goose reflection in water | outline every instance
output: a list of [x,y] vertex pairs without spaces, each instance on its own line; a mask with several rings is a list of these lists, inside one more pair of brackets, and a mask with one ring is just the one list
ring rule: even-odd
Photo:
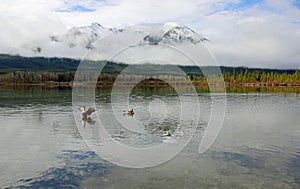
[[86,124],[91,125],[95,125],[96,121],[89,117],[83,117],[82,119],[82,123],[83,127],[86,127]]

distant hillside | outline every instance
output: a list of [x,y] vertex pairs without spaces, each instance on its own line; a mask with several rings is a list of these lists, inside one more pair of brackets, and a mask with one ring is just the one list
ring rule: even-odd
[[[75,72],[81,60],[77,60],[68,58],[56,58],[34,57],[24,57],[12,55],[0,54],[0,73],[17,72],[15,71],[34,72],[42,71],[51,72]],[[145,65],[136,65],[131,67],[131,69],[136,69],[137,72],[141,70],[148,71],[152,73],[158,72],[156,73],[172,74],[176,74],[176,66],[168,65],[158,65],[149,64]],[[291,74],[295,72],[295,70],[264,69],[255,68],[235,67],[230,67],[220,66],[222,72],[234,73],[245,72],[247,69],[250,74],[257,71],[268,73],[274,72],[275,73],[285,73]],[[111,73],[115,74],[119,73],[129,65],[118,63],[108,62],[102,71],[102,72],[107,73]],[[180,65],[179,67],[187,74],[190,75],[199,76],[203,75],[199,67],[195,66],[184,66]],[[216,68],[208,65],[207,67],[200,67],[208,73],[209,73]],[[104,64],[106,62],[99,62]],[[156,68],[159,67],[159,69]]]
[[78,60],[63,58],[50,58],[36,57],[32,58],[26,57],[17,56],[5,55],[1,54],[3,55],[0,55],[0,68],[1,72],[5,72],[24,71],[76,71],[79,62]]

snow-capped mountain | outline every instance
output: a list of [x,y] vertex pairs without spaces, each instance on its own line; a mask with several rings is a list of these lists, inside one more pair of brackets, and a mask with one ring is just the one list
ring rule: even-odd
[[[144,41],[150,42],[150,43],[154,45],[161,44],[168,44],[170,43],[174,45],[174,44],[183,43],[190,43],[195,44],[199,43],[203,41],[207,41],[207,39],[201,36],[191,29],[185,26],[180,26],[176,25],[172,27],[172,25],[171,24],[171,28],[167,23],[161,30],[152,34],[150,34],[144,37]],[[168,28],[167,30],[165,29]]]
[[106,28],[101,25],[98,23],[92,23],[92,24],[88,26],[76,27],[71,28],[66,34],[59,36],[51,36],[50,39],[54,42],[63,43],[67,45],[68,47],[73,48],[77,46],[83,47],[87,49],[92,49],[93,47],[93,43],[94,43],[99,39],[111,33],[113,33],[121,31],[121,30],[114,28]]
[[24,38],[24,42],[14,43],[7,43],[6,51],[0,49],[0,52],[11,54],[18,54],[22,56],[35,56],[54,57],[81,58],[89,51],[95,51],[100,52],[95,59],[108,58],[112,53],[117,52],[122,48],[134,45],[148,44],[152,46],[164,46],[168,45],[175,46],[190,46],[192,49],[194,45],[207,41],[207,39],[186,26],[181,26],[177,24],[170,23],[164,24],[145,24],[129,26],[121,29],[119,28],[113,28],[105,27],[96,22],[89,25],[78,27],[74,27],[69,29],[63,30],[56,34],[48,34],[31,38]]
[[[81,47],[88,49],[92,49],[97,41],[102,38],[111,34],[114,34],[125,31],[130,35],[136,33],[144,35],[141,42],[148,42],[153,45],[164,44],[170,44],[174,45],[183,43],[187,43],[196,44],[208,40],[201,36],[191,29],[185,26],[181,26],[172,24],[166,24],[161,27],[156,29],[153,31],[146,29],[142,27],[133,27],[122,29],[112,28],[108,28],[104,27],[98,23],[93,23],[89,26],[75,27],[71,28],[66,34],[59,36],[51,36],[50,38],[52,42],[61,43],[65,44],[68,48]],[[116,34],[115,37],[119,37]]]

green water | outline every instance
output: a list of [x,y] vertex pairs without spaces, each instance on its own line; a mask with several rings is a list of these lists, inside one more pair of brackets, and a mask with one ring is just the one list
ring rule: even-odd
[[[222,93],[218,95],[226,95],[227,103],[226,115],[220,134],[211,148],[204,154],[198,154],[199,142],[209,120],[209,114],[211,106],[211,99],[207,89],[201,88],[197,89],[201,110],[201,118],[194,137],[184,150],[173,159],[163,164],[149,168],[139,169],[124,168],[110,163],[102,159],[85,144],[76,126],[72,108],[72,90],[68,88],[48,88],[33,87],[29,88],[0,88],[0,187],[9,188],[171,188],[300,188],[300,102],[299,91],[290,89],[288,91],[269,89],[232,89],[226,94]],[[169,105],[170,110],[176,112],[174,105],[177,99],[175,91],[169,88],[136,88],[131,94],[131,101],[137,108],[136,116],[131,119],[143,120],[151,115],[143,107],[152,102],[165,102],[164,106]],[[142,138],[126,133],[119,137],[119,131],[109,124],[111,117],[107,113],[105,126],[116,140],[129,144],[139,143]],[[100,107],[110,109],[110,89],[106,88],[96,89],[96,104]],[[155,133],[148,132],[142,141],[158,143],[163,138],[159,132]],[[168,125],[175,125],[176,118],[167,119]],[[163,103],[154,103],[157,109],[163,109]],[[85,128],[92,128],[94,124],[86,124]],[[92,119],[97,120],[94,114]],[[189,90],[185,93],[188,97]]]

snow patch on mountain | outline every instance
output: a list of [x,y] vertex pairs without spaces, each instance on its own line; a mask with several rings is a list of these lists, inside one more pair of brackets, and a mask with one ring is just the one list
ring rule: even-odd
[[93,47],[93,43],[99,39],[102,36],[109,34],[109,30],[105,28],[101,25],[98,23],[92,23],[92,24],[88,26],[76,27],[71,28],[66,34],[59,36],[50,36],[50,39],[52,42],[65,43],[69,48],[73,48],[77,46],[83,47],[87,49],[92,49]]
[[203,41],[208,41],[207,39],[202,36],[201,36],[191,29],[185,26],[180,26],[176,24],[170,23],[172,24],[166,24],[159,30],[144,37],[144,41],[149,42],[149,43],[154,45],[161,44],[172,44],[174,45],[182,43],[190,43],[195,44],[199,43]]

